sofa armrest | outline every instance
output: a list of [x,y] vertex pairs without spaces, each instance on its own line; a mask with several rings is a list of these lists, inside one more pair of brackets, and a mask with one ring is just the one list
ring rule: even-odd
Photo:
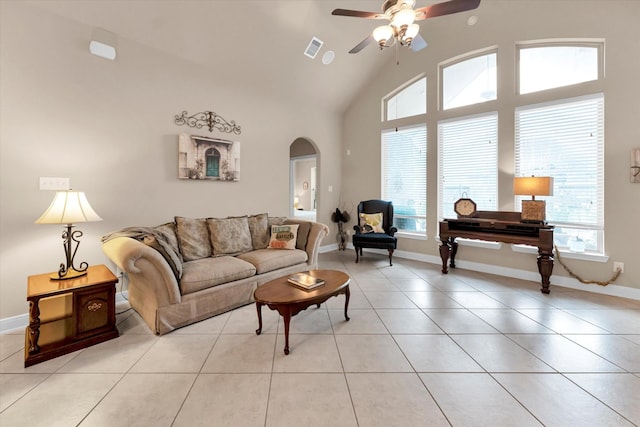
[[129,280],[129,288],[135,287],[140,289],[147,296],[153,295],[156,299],[155,303],[157,307],[174,304],[182,301],[178,283],[175,276],[168,263],[159,252],[137,240],[127,237],[118,237],[105,242],[102,246],[104,253],[123,271],[127,273]]
[[327,225],[317,222],[293,219],[287,219],[286,223],[293,224],[310,223],[310,229],[305,248],[308,258],[307,262],[311,269],[317,269],[318,265],[318,255],[321,241],[329,232],[329,228]]

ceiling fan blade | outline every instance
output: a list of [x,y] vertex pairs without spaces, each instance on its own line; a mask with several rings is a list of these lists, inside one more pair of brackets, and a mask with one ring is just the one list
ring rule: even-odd
[[435,4],[421,8],[416,9],[416,20],[423,20],[429,18],[452,14],[475,9],[479,6],[481,0],[451,0],[449,1]]
[[371,43],[375,41],[375,40],[372,35],[369,35],[362,41],[347,53],[354,54],[359,52]]
[[412,40],[411,45],[411,49],[413,52],[417,52],[427,47],[428,45],[427,41],[419,34],[417,34],[415,38]]
[[332,11],[332,15],[341,16],[354,17],[372,19],[388,19],[388,16],[384,14],[373,12],[360,11],[343,9],[336,9]]

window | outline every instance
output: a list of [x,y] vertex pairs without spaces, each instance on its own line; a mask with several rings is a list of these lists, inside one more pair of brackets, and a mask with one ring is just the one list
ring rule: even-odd
[[392,120],[420,115],[426,113],[426,78],[423,77],[398,92],[386,101],[386,120]]
[[387,130],[382,131],[382,199],[392,201],[394,208],[394,224],[400,232],[403,232],[426,235],[426,205],[427,193],[426,189],[427,179],[427,143],[426,124],[397,129]]
[[453,64],[441,67],[442,73],[442,108],[446,110],[458,107],[475,104],[497,99],[497,78],[496,69],[497,53],[494,52],[461,61]]
[[[603,94],[598,94],[539,105],[527,106],[516,109],[515,138],[516,176],[550,176],[554,178],[553,196],[546,198],[546,213],[547,221],[556,225],[554,236],[556,244],[560,247],[568,248],[572,239],[584,240],[586,250],[603,253],[604,201],[604,100]],[[517,198],[516,206],[520,205],[521,198]]]
[[486,115],[463,118],[445,121],[438,123],[439,182],[438,218],[456,218],[453,208],[453,203],[464,195],[474,200],[478,210],[497,210],[498,204],[498,143],[497,139],[498,123],[498,116],[496,111]]
[[519,48],[519,94],[525,94],[575,84],[588,81],[599,80],[599,69],[601,45],[581,45],[571,46],[565,44],[561,46],[543,46],[529,47],[523,46]]

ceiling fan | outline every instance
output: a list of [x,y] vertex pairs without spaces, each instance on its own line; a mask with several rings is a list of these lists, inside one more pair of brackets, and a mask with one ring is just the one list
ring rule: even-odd
[[452,0],[414,9],[415,0],[386,0],[382,7],[382,13],[340,9],[333,10],[332,15],[373,19],[388,20],[389,24],[375,28],[371,34],[348,52],[354,54],[359,52],[372,42],[376,41],[381,49],[391,46],[397,43],[410,48],[414,51],[418,51],[426,47],[427,43],[419,34],[419,25],[415,21],[472,10],[478,7],[481,0]]

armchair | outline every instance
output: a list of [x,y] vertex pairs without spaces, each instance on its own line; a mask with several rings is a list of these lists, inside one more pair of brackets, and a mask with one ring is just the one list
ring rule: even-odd
[[[357,209],[358,224],[354,226],[354,233],[352,241],[356,252],[356,263],[358,263],[363,248],[388,249],[390,266],[392,266],[392,255],[397,246],[397,238],[393,235],[397,232],[397,228],[393,226],[393,207],[392,202],[381,200],[369,200],[360,202]],[[363,226],[365,226],[367,221],[362,214],[375,214],[382,213],[382,220],[381,229],[374,229],[370,232],[363,232]]]

